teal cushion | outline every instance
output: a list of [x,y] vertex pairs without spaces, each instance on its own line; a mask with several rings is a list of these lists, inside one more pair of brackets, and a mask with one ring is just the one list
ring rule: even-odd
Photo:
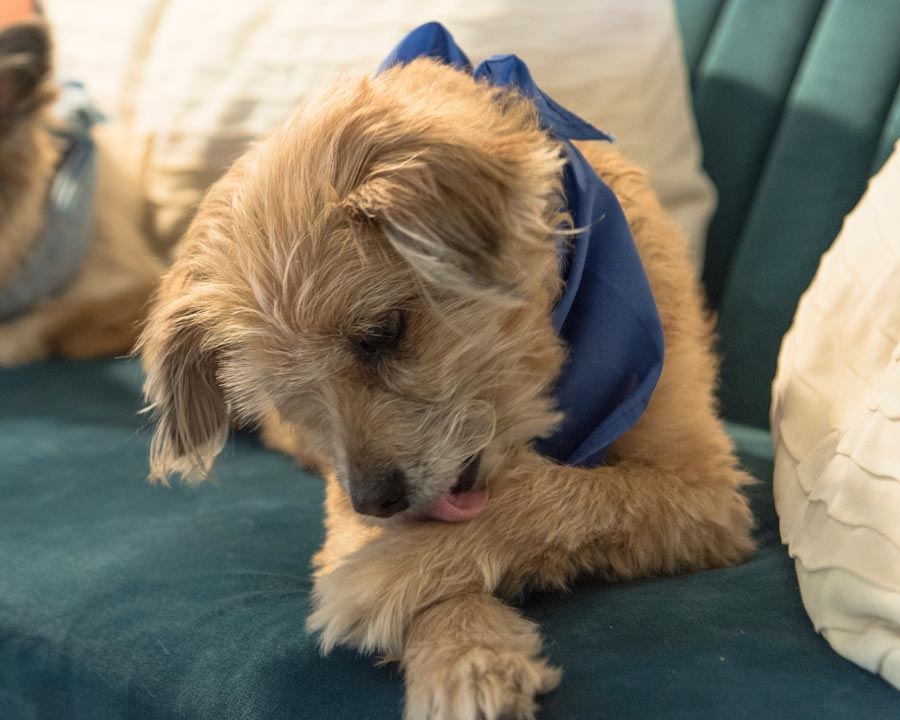
[[[168,488],[146,485],[147,432],[137,414],[141,376],[133,361],[49,363],[0,372],[0,714],[2,720],[183,718],[193,720],[400,718],[402,693],[400,673],[343,650],[323,659],[303,629],[310,587],[309,560],[322,539],[322,483],[247,435],[237,434],[217,466],[215,484]],[[798,718],[897,718],[900,696],[885,683],[837,656],[813,630],[802,608],[791,563],[779,543],[770,487],[771,453],[766,432],[733,427],[748,468],[762,481],[749,491],[759,522],[760,553],[740,568],[610,586],[585,579],[569,593],[527,597],[523,610],[543,625],[549,658],[566,669],[561,687],[543,701],[543,720],[582,718]]]
[[677,5],[692,80],[696,113],[708,171],[719,192],[719,208],[711,223],[703,278],[713,308],[718,312],[723,361],[722,408],[729,419],[767,428],[771,383],[782,336],[789,326],[799,297],[811,281],[823,251],[833,242],[844,216],[856,204],[870,176],[880,167],[900,133],[900,4],[893,0],[790,0],[678,0]]

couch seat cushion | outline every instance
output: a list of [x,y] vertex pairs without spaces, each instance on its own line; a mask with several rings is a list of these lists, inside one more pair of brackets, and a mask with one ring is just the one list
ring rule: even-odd
[[[138,410],[141,376],[131,360],[88,363],[46,363],[0,373],[0,718],[7,720],[84,718],[288,719],[400,718],[403,687],[398,672],[341,650],[323,659],[302,627],[308,608],[309,560],[322,538],[322,482],[239,433],[217,465],[216,482],[198,487],[152,487],[145,483],[147,438]],[[798,718],[897,718],[900,698],[887,684],[837,656],[815,633],[801,605],[791,561],[779,543],[771,498],[771,452],[764,432],[734,428],[747,467],[762,481],[750,491],[759,522],[760,552],[741,568],[614,586],[583,580],[568,596],[544,595],[527,598],[524,611],[543,625],[549,657],[566,670],[560,688],[543,700],[543,720],[582,718]]]

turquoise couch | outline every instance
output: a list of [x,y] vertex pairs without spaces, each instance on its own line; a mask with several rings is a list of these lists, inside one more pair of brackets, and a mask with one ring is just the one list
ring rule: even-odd
[[[874,720],[900,717],[900,692],[841,658],[814,632],[801,604],[791,561],[779,541],[771,494],[771,458],[766,412],[779,339],[824,250],[900,132],[900,4],[893,0],[683,0],[678,4],[708,169],[720,192],[720,208],[711,230],[704,280],[719,316],[724,358],[723,402],[744,464],[761,482],[749,491],[758,522],[759,553],[741,568],[611,586],[584,579],[568,594],[525,597],[523,610],[543,626],[548,657],[565,669],[562,685],[542,702],[544,720],[684,718]],[[147,433],[138,415],[141,373],[130,360],[88,363],[47,362],[0,374],[0,719],[348,719],[400,718],[403,686],[395,668],[381,668],[344,650],[322,659],[303,629],[310,586],[307,563],[322,538],[322,483],[240,433],[218,464],[217,482],[194,489],[145,485]]]

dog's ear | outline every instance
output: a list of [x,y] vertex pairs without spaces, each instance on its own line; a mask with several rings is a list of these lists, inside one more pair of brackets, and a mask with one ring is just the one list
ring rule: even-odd
[[560,175],[563,162],[559,145],[533,132],[527,137],[531,145],[512,143],[500,148],[454,145],[435,141],[395,161],[379,163],[341,204],[355,222],[377,224],[393,247],[428,281],[467,293],[487,293],[522,300],[533,267],[531,253],[553,246],[548,241],[560,219]]
[[44,91],[44,82],[49,76],[51,65],[51,43],[47,27],[43,22],[35,20],[18,23],[0,31],[0,121],[16,115],[26,114],[42,104],[49,98],[49,92]]
[[191,291],[190,281],[177,265],[164,280],[138,345],[146,373],[144,391],[155,425],[150,454],[150,480],[166,483],[170,474],[179,473],[187,482],[205,480],[215,457],[226,442],[229,425],[227,405],[217,378],[219,352],[210,342],[202,323],[196,294]]

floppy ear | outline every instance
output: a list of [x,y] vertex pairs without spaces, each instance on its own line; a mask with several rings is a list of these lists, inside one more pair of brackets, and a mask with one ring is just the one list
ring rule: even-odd
[[39,21],[27,21],[10,26],[0,32],[0,121],[5,121],[15,115],[28,113],[49,99],[51,93],[43,89],[44,80],[48,77],[51,65],[51,43],[46,25]]
[[211,345],[200,321],[196,301],[177,266],[163,283],[138,345],[147,376],[143,390],[156,425],[150,451],[150,480],[166,483],[171,473],[180,473],[187,482],[205,480],[215,457],[226,442],[229,427],[227,406],[217,379],[218,355],[216,348]]
[[560,219],[560,173],[563,163],[559,145],[536,133],[530,133],[527,145],[509,144],[502,149],[434,142],[396,162],[378,164],[369,174],[366,180],[346,197],[342,205],[354,221],[378,224],[393,247],[428,281],[469,293],[490,293],[521,300],[532,269],[531,252],[547,252],[548,240]]

